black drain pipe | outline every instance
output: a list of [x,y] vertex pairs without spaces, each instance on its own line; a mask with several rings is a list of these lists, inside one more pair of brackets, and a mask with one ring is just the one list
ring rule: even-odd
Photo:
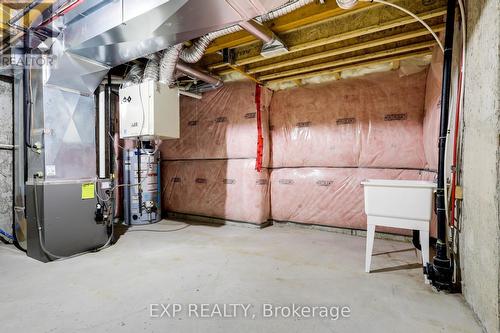
[[421,250],[420,235],[420,234],[419,230],[413,230],[412,242],[414,246],[416,249]]
[[452,286],[453,264],[447,253],[447,243],[446,230],[447,226],[444,189],[445,185],[445,149],[448,125],[450,98],[451,75],[455,17],[456,0],[448,0],[447,7],[446,29],[444,57],[440,122],[439,149],[438,173],[436,197],[437,230],[438,237],[436,247],[436,255],[433,259],[433,264],[429,263],[424,270],[432,284],[436,289],[441,290],[450,291]]

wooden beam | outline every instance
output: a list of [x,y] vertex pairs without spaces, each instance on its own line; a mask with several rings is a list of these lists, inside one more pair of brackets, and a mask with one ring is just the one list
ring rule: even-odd
[[2,18],[0,21],[0,29],[9,31],[10,27],[4,22],[4,20],[8,21],[15,12],[14,10],[5,4],[4,3],[0,3],[0,14]]
[[[362,3],[358,3],[355,8],[347,11],[339,8],[334,0],[322,5],[317,3],[312,4],[282,17],[276,19],[266,24],[274,33],[287,33],[302,27],[318,24],[327,20],[346,15],[349,15],[361,12],[367,9],[371,9],[380,6],[380,4]],[[206,51],[206,54],[214,53],[225,48],[230,48],[256,42],[256,38],[245,31],[235,33],[221,37],[213,41]]]
[[357,56],[318,64],[294,69],[286,71],[260,76],[259,80],[266,81],[282,77],[291,76],[307,72],[315,71],[344,65],[357,62],[386,57],[394,55],[427,48],[430,48],[436,44],[435,40],[429,41],[405,46]]
[[228,66],[230,66],[232,70],[236,71],[243,75],[247,78],[255,82],[255,83],[262,84],[256,77],[245,72],[242,68],[234,66],[229,64]]
[[[289,47],[289,52],[288,54],[305,50],[350,39],[391,29],[414,23],[416,22],[414,18],[405,16],[405,17],[400,18],[383,23],[375,24],[358,29],[307,42]],[[418,13],[420,17],[425,20],[444,16],[446,13],[446,7],[440,8],[422,13]],[[238,60],[236,60],[234,65],[241,66],[272,58],[274,57],[269,57],[265,58],[259,55],[249,57]],[[222,68],[225,64],[218,63],[207,67],[211,70],[218,68]]]
[[[376,24],[359,29],[340,34],[335,35],[328,37],[315,40],[292,46],[289,46],[289,53],[292,53],[328,44],[330,44],[349,39],[382,31],[410,24],[417,22],[413,17],[403,17],[398,19],[397,19],[380,24]],[[446,14],[446,8],[441,8],[439,9],[424,13],[419,15],[424,20],[442,16]],[[238,60],[234,63],[239,66],[245,65],[259,61],[263,59],[268,59],[272,57],[265,58],[260,55],[256,56]]]
[[[313,54],[301,57],[260,66],[247,69],[247,74],[253,74],[299,64],[306,62],[313,61],[343,54],[379,46],[428,35],[430,34],[426,28],[385,37],[344,47]],[[439,32],[444,30],[444,24],[440,24],[432,27],[435,32]]]
[[277,83],[291,81],[318,76],[325,75],[330,75],[342,72],[342,71],[355,69],[385,63],[389,63],[394,61],[398,61],[416,57],[420,57],[430,55],[432,54],[432,50],[423,50],[425,51],[413,52],[408,54],[396,55],[391,57],[373,60],[350,65],[342,66],[326,70],[311,72],[292,76],[288,77],[275,79],[265,82],[267,84]]
[[[21,27],[28,28],[33,21],[39,16],[48,8],[53,5],[56,0],[46,0],[41,3],[21,17],[16,24]],[[1,22],[1,24],[6,25],[7,21],[14,17],[16,13],[28,6],[32,1],[18,1],[14,2],[12,1],[6,2],[0,0],[0,9],[4,14],[3,18],[6,22]]]
[[214,70],[226,67],[228,66],[228,64],[223,62],[219,62],[221,63],[212,64],[214,65],[209,65],[208,68],[210,70]]
[[329,1],[325,4],[316,3],[302,8],[282,17],[276,19],[271,22],[269,26],[275,33],[287,33],[298,29],[318,24],[329,20],[336,19],[343,16],[359,13],[367,9],[372,9],[383,6],[378,3],[359,2],[354,8],[347,10],[339,8],[335,1]]

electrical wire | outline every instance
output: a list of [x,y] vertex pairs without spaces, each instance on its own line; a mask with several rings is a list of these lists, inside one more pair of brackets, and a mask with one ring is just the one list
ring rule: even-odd
[[[118,184],[109,189],[109,192],[112,193],[117,189],[121,187],[132,187],[136,186],[141,187],[145,184],[143,183],[149,178],[146,176],[141,181],[141,182],[133,184]],[[97,177],[94,181],[94,192],[97,198],[102,201],[104,202],[108,202],[112,199],[112,194],[111,194],[106,198],[105,199],[100,196],[97,191],[98,178]],[[151,163],[150,159],[148,159],[147,168],[146,172],[149,172],[151,168]]]
[[0,235],[4,237],[9,243],[11,243],[15,240],[14,239],[13,235],[12,235],[4,230],[0,228]]
[[407,14],[412,17],[419,22],[429,31],[436,41],[443,53],[444,53],[444,47],[442,43],[437,35],[427,23],[421,18],[412,12],[401,6],[388,2],[384,0],[361,0],[359,1],[368,2],[374,2],[386,5],[397,9]]
[[172,232],[179,231],[187,228],[191,226],[190,224],[188,224],[176,229],[164,229],[166,230],[158,229],[139,229],[135,227],[132,227],[127,230],[127,232],[155,232],[159,233]]
[[109,137],[110,137],[113,143],[114,144],[115,144],[121,149],[125,152],[129,150],[128,149],[122,146],[118,143],[116,141],[113,136],[112,136],[110,132],[107,132]]
[[141,127],[139,133],[139,137],[142,136],[142,132],[144,127],[145,119],[145,113],[143,101],[142,96],[141,86],[138,86],[140,101],[142,113],[142,120]]

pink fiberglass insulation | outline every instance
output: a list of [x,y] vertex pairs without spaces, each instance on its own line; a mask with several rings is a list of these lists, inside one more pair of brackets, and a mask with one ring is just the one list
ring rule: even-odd
[[269,217],[270,206],[269,189],[269,174],[267,169],[263,169],[261,173],[255,172],[255,159],[234,159],[232,160],[209,160],[187,161],[175,161],[163,163],[162,168],[163,180],[163,209],[167,211],[213,217],[229,220],[247,222],[259,224],[267,221]]
[[440,49],[436,47],[433,53],[431,65],[428,73],[427,80],[425,104],[425,114],[423,122],[423,126],[424,150],[427,162],[427,168],[433,170],[437,170],[438,164],[438,144],[440,119],[441,97],[442,77],[443,55]]
[[422,127],[425,95],[426,71],[402,77],[397,71],[364,76],[316,86],[309,86],[277,92],[273,97],[271,107],[272,167],[323,166],[336,167],[425,168],[426,162],[423,148]]
[[[396,169],[333,168],[286,168],[273,170],[271,176],[271,215],[273,220],[295,222],[307,224],[313,224],[354,229],[366,229],[366,216],[364,212],[364,193],[361,181],[369,179],[434,180],[435,174],[431,172]],[[376,230],[408,235],[411,231],[386,228],[381,228]],[[431,224],[431,231],[435,232],[435,226]]]
[[[202,100],[181,96],[180,125],[180,139],[170,140],[164,140],[161,146],[162,158],[168,160],[193,159],[257,158],[257,119],[255,97],[256,88],[254,83],[248,82],[236,82],[226,84],[223,88],[203,94]],[[261,100],[262,126],[264,142],[263,157],[263,166],[267,167],[269,160],[269,138],[268,113],[271,96],[271,92],[266,89],[261,89]]]

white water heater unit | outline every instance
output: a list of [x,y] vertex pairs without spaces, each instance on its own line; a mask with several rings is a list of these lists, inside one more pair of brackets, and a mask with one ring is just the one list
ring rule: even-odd
[[153,81],[146,81],[142,83],[120,89],[120,138],[139,138],[142,140],[147,140],[155,138],[164,139],[175,139],[180,137],[179,92],[177,88],[170,88],[165,84]]

